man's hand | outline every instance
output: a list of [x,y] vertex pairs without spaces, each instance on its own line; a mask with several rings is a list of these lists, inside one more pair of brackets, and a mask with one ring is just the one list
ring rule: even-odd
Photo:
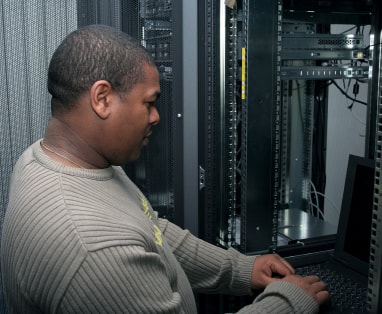
[[251,280],[253,290],[254,289],[260,289],[265,287],[272,282],[283,280],[294,284],[301,288],[307,294],[313,297],[316,302],[321,305],[329,301],[329,294],[325,283],[320,280],[317,276],[309,276],[303,277],[296,275],[293,267],[283,258],[276,254],[268,254],[256,257],[253,268]]
[[279,280],[276,278],[281,278],[295,273],[294,269],[287,261],[276,254],[269,254],[256,257],[253,268],[251,280],[253,290],[254,289],[258,289],[265,288],[269,284],[274,281]]
[[317,303],[321,305],[329,301],[329,295],[326,284],[320,280],[317,276],[308,276],[304,277],[293,275],[288,275],[281,280],[286,281],[293,283],[305,291],[308,295],[312,296]]

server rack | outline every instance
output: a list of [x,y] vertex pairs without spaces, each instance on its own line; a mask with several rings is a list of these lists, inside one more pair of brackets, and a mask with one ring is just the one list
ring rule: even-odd
[[[377,160],[374,214],[373,221],[370,277],[369,284],[369,306],[373,314],[381,310],[381,249],[379,243],[381,238],[380,215],[380,172],[381,142],[380,125],[381,35],[380,8],[376,1],[274,1],[266,4],[254,1],[237,2],[237,12],[233,11],[236,28],[242,22],[243,37],[236,36],[237,42],[245,48],[244,53],[236,60],[243,61],[239,71],[226,66],[220,73],[224,78],[244,75],[241,81],[245,93],[235,93],[243,98],[235,104],[236,119],[223,119],[227,124],[220,127],[223,132],[228,128],[236,132],[236,136],[224,138],[226,147],[233,146],[238,153],[232,163],[228,151],[221,150],[228,163],[220,163],[228,175],[233,167],[241,180],[234,176],[225,178],[221,175],[219,180],[232,180],[224,185],[222,199],[229,205],[232,190],[236,196],[236,205],[222,213],[217,213],[219,226],[216,234],[217,242],[223,245],[235,245],[246,253],[270,251],[277,247],[278,214],[283,208],[297,202],[300,209],[307,210],[310,181],[314,178],[313,169],[321,162],[325,163],[325,156],[317,157],[317,152],[325,147],[317,144],[317,138],[324,142],[326,135],[325,125],[326,103],[321,104],[324,120],[319,123],[323,126],[318,135],[313,124],[318,115],[315,103],[316,98],[327,99],[326,80],[339,78],[369,80],[369,89],[365,156]],[[327,33],[329,24],[346,24],[371,25],[374,41],[367,47],[358,35],[335,35]],[[288,102],[288,97],[301,97],[292,92],[297,87],[293,84],[303,85],[304,110],[299,127],[296,121],[296,112],[291,111]],[[321,60],[351,60],[353,66],[334,65],[328,68]],[[236,232],[232,219],[236,214],[240,219],[240,235]],[[222,96],[223,105],[226,115],[231,112],[229,100]],[[293,167],[291,151],[302,161],[297,167]],[[292,192],[297,181],[305,181],[298,193]],[[324,178],[318,178],[316,184],[325,184]],[[230,183],[236,185],[236,189],[226,190]],[[296,142],[295,135],[301,133],[303,138]],[[225,12],[227,20],[233,12]],[[225,40],[230,44],[230,36],[226,35]],[[227,57],[229,52],[216,55]],[[363,64],[358,63],[363,60],[368,60]],[[226,90],[226,86],[217,90]]]
[[152,55],[157,65],[160,77],[161,97],[156,104],[161,118],[159,125],[154,127],[152,139],[139,160],[133,164],[125,167],[128,173],[148,197],[154,209],[158,211],[159,215],[175,222],[182,226],[184,225],[183,212],[174,208],[182,208],[183,198],[182,188],[184,183],[180,180],[183,174],[182,163],[182,133],[182,122],[180,118],[182,90],[180,85],[182,72],[181,58],[182,52],[182,45],[176,44],[181,38],[181,26],[176,33],[176,24],[182,22],[176,18],[181,9],[178,3],[168,0],[157,1],[145,0],[140,0],[137,4],[135,13],[139,22],[138,38],[142,44]]
[[[232,8],[222,2],[215,12],[215,21],[219,36],[211,42],[216,45],[212,53],[214,57],[216,74],[210,75],[215,83],[211,89],[218,101],[214,101],[215,115],[211,115],[218,133],[211,144],[223,157],[215,156],[217,173],[211,180],[215,184],[211,189],[219,186],[216,217],[219,224],[216,231],[217,242],[223,245],[234,245],[247,253],[273,250],[277,244],[278,211],[292,205],[308,211],[311,184],[324,186],[324,178],[315,177],[314,170],[325,168],[325,155],[318,156],[318,151],[325,151],[326,129],[326,103],[316,104],[317,99],[327,99],[326,85],[321,83],[329,79],[368,78],[370,66],[356,62],[368,58],[368,51],[360,35],[329,34],[330,23],[348,23],[371,24],[371,2],[366,1],[343,4],[312,1],[308,4],[304,2],[273,1],[265,3],[261,1],[238,1]],[[323,60],[351,60],[353,67],[340,64],[327,66]],[[322,110],[321,130],[316,130],[317,110]],[[302,108],[291,109],[290,100],[302,102]],[[368,134],[367,138],[373,138],[373,134]],[[236,154],[231,153],[232,146]],[[357,14],[352,13],[356,7]],[[206,192],[209,187],[207,181]]]
[[[245,252],[267,251],[273,242],[273,213],[274,199],[272,182],[274,157],[274,149],[268,145],[273,133],[273,107],[268,105],[276,94],[277,86],[273,84],[273,71],[269,71],[269,77],[257,76],[254,69],[265,62],[268,69],[273,69],[277,59],[276,43],[277,36],[275,31],[278,27],[278,4],[273,2],[239,1],[231,6],[223,1],[203,3],[199,12],[200,25],[205,25],[204,33],[199,44],[200,75],[199,94],[200,112],[199,129],[205,131],[199,138],[200,148],[199,161],[204,181],[200,193],[200,204],[203,230],[207,240],[218,245],[235,247]],[[255,37],[264,44],[257,58],[246,59],[245,55],[252,54],[252,48],[245,49],[247,41],[253,43]],[[244,83],[254,81],[259,87],[248,93]],[[257,104],[264,109],[265,114],[260,117],[255,114]],[[251,123],[251,136],[248,137],[248,121],[257,121],[256,130]],[[256,173],[264,180],[262,184],[255,180],[253,175],[247,173]],[[248,12],[248,7],[252,8],[250,16]],[[268,40],[270,35],[276,41]],[[257,226],[251,226],[255,220]],[[255,150],[260,147],[261,153]],[[248,74],[248,79],[242,80]]]
[[140,36],[142,43],[153,55],[159,69],[161,88],[161,96],[157,105],[161,116],[161,122],[155,130],[153,138],[144,155],[133,167],[136,181],[143,188],[155,210],[162,216],[189,230],[198,236],[198,208],[197,135],[198,130],[197,126],[196,75],[196,24],[193,20],[196,16],[196,8],[190,1],[179,1],[165,0],[159,1],[139,0],[139,15],[142,25]]
[[156,103],[161,119],[160,124],[154,127],[150,143],[143,151],[139,160],[132,164],[125,165],[124,169],[142,190],[149,199],[151,204],[161,217],[165,217],[182,227],[190,229],[194,234],[198,235],[198,187],[197,136],[198,132],[197,121],[197,88],[196,41],[197,35],[195,19],[197,15],[196,4],[190,1],[156,0],[132,0],[126,1],[120,0],[106,1],[81,0],[77,2],[79,26],[91,24],[104,24],[115,27],[127,33],[140,40],[142,44],[152,55],[158,67],[160,77],[161,97]]

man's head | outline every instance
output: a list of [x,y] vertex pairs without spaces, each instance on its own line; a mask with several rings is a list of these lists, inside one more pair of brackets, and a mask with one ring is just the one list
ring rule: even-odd
[[[141,150],[148,142],[152,126],[157,124],[160,119],[155,103],[160,93],[159,77],[157,69],[151,56],[138,42],[122,32],[106,26],[95,25],[81,28],[68,35],[57,49],[53,56],[49,66],[48,83],[49,90],[52,95],[52,121],[49,125],[45,137],[54,135],[55,139],[60,138],[62,143],[70,143],[70,147],[76,151],[84,161],[97,167],[104,167],[108,165],[121,165],[135,160],[139,157]],[[57,124],[65,126],[64,130],[57,128]]]
[[126,34],[108,26],[100,25],[91,25],[79,29],[68,35],[62,42],[53,54],[49,67],[48,76],[48,89],[52,96],[52,110],[53,116],[57,112],[70,110],[75,104],[79,97],[89,90],[93,83],[99,80],[107,80],[115,92],[128,93],[135,84],[142,80],[143,68],[145,64],[156,66],[150,54],[137,41]]

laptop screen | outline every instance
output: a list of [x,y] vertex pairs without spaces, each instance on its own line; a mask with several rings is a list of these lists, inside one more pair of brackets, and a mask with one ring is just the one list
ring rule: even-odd
[[369,257],[370,253],[371,221],[372,216],[373,202],[374,172],[374,161],[358,156],[350,155],[349,158],[343,197],[337,237],[337,246],[335,252],[336,257],[346,261],[349,265],[362,273],[366,274],[368,270]]

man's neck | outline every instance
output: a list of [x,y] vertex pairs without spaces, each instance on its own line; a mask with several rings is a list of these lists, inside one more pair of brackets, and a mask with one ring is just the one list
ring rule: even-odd
[[52,154],[56,155],[54,159],[59,160],[59,155],[65,156],[66,162],[62,160],[63,163],[67,164],[68,158],[73,164],[77,164],[84,168],[95,169],[106,168],[110,166],[108,162],[103,158],[89,142],[80,135],[78,131],[74,129],[62,119],[52,117],[50,120],[44,136],[43,143],[49,150],[55,152],[46,152],[53,158]]

